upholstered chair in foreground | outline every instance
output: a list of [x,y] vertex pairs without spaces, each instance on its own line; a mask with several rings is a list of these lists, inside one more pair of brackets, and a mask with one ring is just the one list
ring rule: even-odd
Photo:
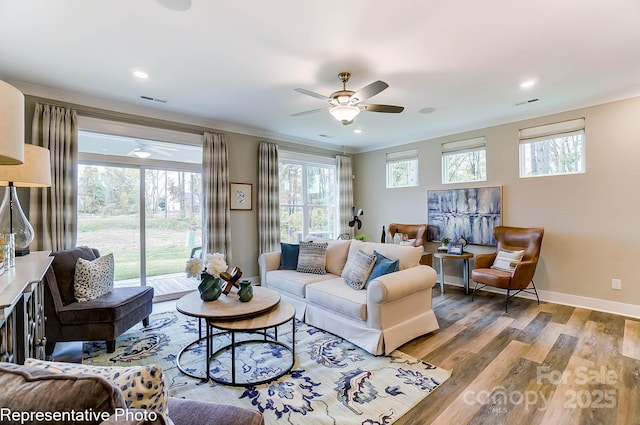
[[544,228],[525,228],[500,226],[495,228],[494,235],[497,242],[497,252],[490,254],[478,254],[475,258],[475,267],[472,271],[471,277],[475,284],[472,296],[473,301],[477,289],[490,286],[506,290],[505,311],[508,311],[508,302],[510,298],[523,291],[534,294],[539,302],[539,298],[533,281],[533,277],[538,263],[544,231]]

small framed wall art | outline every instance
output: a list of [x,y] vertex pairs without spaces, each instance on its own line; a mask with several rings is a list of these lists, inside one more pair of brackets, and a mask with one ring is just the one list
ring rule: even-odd
[[231,182],[230,185],[230,210],[252,210],[252,183],[235,183]]
[[455,254],[459,255],[463,254],[463,244],[459,242],[450,242],[448,245],[448,249],[447,253],[450,254]]

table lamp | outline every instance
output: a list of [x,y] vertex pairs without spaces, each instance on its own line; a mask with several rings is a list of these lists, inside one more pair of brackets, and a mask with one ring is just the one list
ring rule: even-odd
[[51,186],[50,154],[48,149],[30,144],[24,144],[24,163],[20,165],[0,165],[0,186],[8,186],[5,193],[0,209],[0,233],[15,233],[15,255],[20,256],[29,254],[29,246],[34,238],[34,231],[23,211],[17,196],[16,187],[47,187]]
[[23,163],[24,157],[24,118],[25,114],[24,105],[24,97],[22,93],[12,86],[0,80],[0,164],[15,165]]

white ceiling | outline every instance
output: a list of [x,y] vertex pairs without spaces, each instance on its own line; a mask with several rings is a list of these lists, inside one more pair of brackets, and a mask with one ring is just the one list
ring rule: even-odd
[[[590,105],[640,95],[640,2],[636,0],[430,0],[396,1],[372,0],[304,0],[248,1],[192,0],[188,11],[173,11],[159,3],[180,4],[190,0],[0,0],[0,78],[23,87],[41,87],[204,119],[222,130],[229,128],[281,140],[340,147],[353,152],[371,150]],[[376,80],[388,82],[389,88],[365,102],[406,106],[402,114],[361,113],[350,126],[343,126],[325,111],[292,118],[291,113],[324,107],[327,102],[294,92],[298,86],[327,96],[342,87],[336,75],[343,70],[353,73],[347,87],[355,91]],[[145,70],[150,78],[141,81],[131,75],[133,69]],[[539,82],[529,90],[518,87],[527,78]],[[139,99],[141,95],[166,100],[167,104]],[[539,102],[515,105],[537,97]],[[425,108],[436,108],[433,113],[420,113]]]

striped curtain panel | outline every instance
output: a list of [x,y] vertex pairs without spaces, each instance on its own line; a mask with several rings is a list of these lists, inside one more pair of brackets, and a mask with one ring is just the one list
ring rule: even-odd
[[205,247],[205,253],[224,253],[227,264],[232,264],[230,225],[229,186],[228,154],[225,135],[217,133],[204,133],[203,140],[202,186],[203,192],[203,247]]
[[352,239],[354,235],[354,229],[348,226],[348,222],[353,218],[352,214],[353,200],[353,177],[351,157],[342,155],[336,155],[337,166],[338,186],[338,217],[339,233],[341,234],[348,233]]
[[29,220],[34,229],[35,237],[31,245],[32,250],[49,250],[56,251],[75,247],[77,239],[77,205],[78,135],[77,114],[75,110],[51,105],[36,103],[32,126],[32,144],[49,149],[52,175],[50,188],[30,188],[30,197]]
[[260,142],[259,146],[258,181],[258,227],[259,249],[260,254],[273,251],[279,251],[280,247],[279,187],[278,147],[275,143]]

